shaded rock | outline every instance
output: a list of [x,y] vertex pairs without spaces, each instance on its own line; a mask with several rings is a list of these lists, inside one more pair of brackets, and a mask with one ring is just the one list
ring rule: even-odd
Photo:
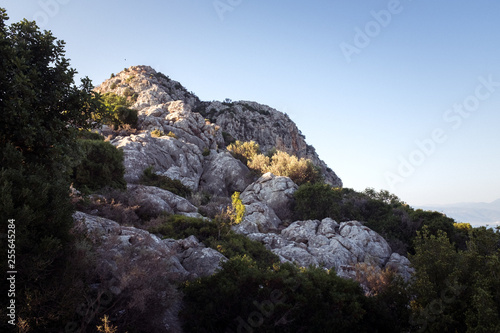
[[256,202],[245,206],[245,214],[242,222],[239,224],[233,227],[233,230],[238,233],[244,234],[264,232],[265,233],[273,231],[277,231],[278,228],[281,223],[281,221],[270,207],[260,202]]
[[189,271],[194,278],[200,277],[213,274],[220,269],[220,262],[228,259],[223,255],[217,251],[211,248],[201,247],[196,248],[189,248],[183,255],[182,265]]
[[405,281],[409,281],[412,275],[414,274],[415,270],[411,265],[409,259],[397,253],[392,253],[392,254],[387,263],[386,262],[386,267],[390,268],[401,276],[402,276]]
[[340,224],[339,234],[343,237],[353,242],[365,252],[365,257],[364,261],[374,260],[377,265],[385,265],[392,253],[390,246],[384,238],[374,231],[364,226],[359,221],[350,221],[348,222],[344,222]]
[[274,210],[275,214],[281,219],[288,218],[291,214],[291,205],[294,199],[293,196],[298,187],[289,177],[276,176],[271,173],[266,173],[255,182],[248,186],[241,195],[240,198],[243,204],[248,205],[252,203],[259,202],[264,203]]
[[127,191],[130,196],[130,202],[135,205],[150,207],[157,214],[164,212],[172,214],[179,214],[192,217],[202,217],[197,213],[198,209],[186,199],[166,190],[152,186],[138,185],[128,184]]
[[294,222],[289,226],[281,232],[282,237],[288,240],[296,242],[304,243],[308,243],[310,239],[316,235],[316,231],[320,221],[314,220],[308,220],[306,221],[298,221]]
[[292,245],[287,245],[281,248],[274,249],[273,252],[279,256],[282,262],[293,262],[297,264],[302,267],[308,267],[311,265],[320,265],[316,257],[312,255],[312,254],[302,247],[290,244]]
[[250,170],[240,161],[236,159],[228,152],[224,152],[216,153],[214,150],[205,160],[204,168],[200,183],[200,188],[212,194],[220,196],[229,196],[236,191],[241,192],[250,184],[251,180]]
[[117,266],[119,259],[134,250],[138,254],[134,257],[134,261],[141,262],[155,260],[164,264],[168,269],[168,275],[178,281],[210,275],[220,268],[220,260],[228,260],[217,251],[206,247],[193,236],[179,240],[161,240],[156,236],[144,230],[131,227],[122,226],[111,220],[79,212],[73,214],[75,225],[74,230],[87,235],[97,241],[97,252],[100,256],[99,261],[108,267],[112,279],[119,281],[120,276],[112,276],[120,271]]

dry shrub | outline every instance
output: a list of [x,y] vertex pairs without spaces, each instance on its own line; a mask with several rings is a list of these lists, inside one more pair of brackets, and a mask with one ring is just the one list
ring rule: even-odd
[[384,292],[390,285],[394,278],[394,273],[391,269],[387,268],[382,269],[377,266],[366,263],[361,263],[355,264],[356,280],[364,287],[366,296],[375,296],[379,294]]
[[173,255],[161,247],[156,247],[152,238],[145,237],[127,246],[123,246],[119,236],[111,236],[99,252],[101,257],[97,269],[97,273],[101,280],[102,288],[113,291],[113,300],[105,311],[113,320],[113,324],[124,329],[133,329],[138,332],[157,332],[165,330],[164,316],[170,311],[175,311],[181,298],[180,292],[175,288],[175,278],[167,258]]
[[256,142],[252,141],[246,142],[242,142],[237,140],[226,148],[232,153],[234,157],[240,159],[245,165],[249,161],[255,156],[260,153],[260,147]]
[[142,224],[141,213],[145,208],[137,205],[130,205],[126,193],[116,190],[108,190],[102,195],[92,195],[86,198],[80,198],[75,204],[76,209],[85,213],[102,217],[115,221],[121,225],[138,226]]

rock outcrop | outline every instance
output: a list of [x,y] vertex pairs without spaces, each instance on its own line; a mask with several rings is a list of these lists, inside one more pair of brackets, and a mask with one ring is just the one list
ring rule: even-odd
[[159,215],[160,213],[177,214],[193,217],[202,217],[198,212],[198,208],[192,204],[186,199],[170,192],[157,187],[140,185],[128,184],[127,191],[131,205],[144,207],[148,207],[155,214]]
[[297,221],[293,223],[278,234],[262,233],[253,233],[246,235],[251,239],[262,242],[266,247],[279,256],[281,262],[294,262],[301,266],[307,267],[311,265],[321,266],[327,269],[334,268],[338,275],[349,278],[353,278],[352,272],[356,264],[365,263],[380,268],[389,267],[407,279],[412,271],[408,259],[392,252],[390,247],[383,237],[356,221],[343,222],[339,224],[333,220],[328,218],[321,221],[317,220]]
[[[220,268],[220,262],[228,259],[217,251],[206,247],[193,236],[179,240],[168,239],[162,240],[156,236],[144,230],[120,225],[112,220],[87,214],[77,211],[73,216],[75,223],[75,231],[85,234],[94,239],[98,239],[97,254],[101,255],[101,259],[110,269],[111,274],[118,271],[117,263],[120,255],[124,255],[132,249],[140,249],[139,256],[134,260],[141,261],[141,255],[148,259],[152,256],[165,263],[168,268],[170,276],[179,281],[210,275]],[[119,281],[119,276],[115,276],[111,280]],[[109,253],[115,254],[110,257]]]
[[263,151],[265,152],[275,148],[296,156],[310,159],[314,164],[320,167],[326,182],[336,187],[342,187],[342,182],[338,176],[319,158],[314,148],[306,143],[305,138],[296,125],[287,115],[272,108],[255,102],[245,101],[239,101],[228,103],[215,102],[207,103],[197,109],[205,114],[212,121],[221,127],[224,132],[241,141],[254,141],[258,143]]
[[[138,130],[149,132],[159,130],[174,137],[172,141],[164,137],[159,138],[168,142],[154,140],[145,133],[128,137],[117,137],[112,143],[118,147],[123,147],[126,153],[126,181],[135,183],[145,166],[154,165],[156,171],[182,181],[186,185],[195,190],[199,187],[200,173],[203,168],[202,154],[225,146],[224,135],[243,141],[255,140],[264,151],[275,148],[300,157],[308,158],[321,169],[326,182],[338,187],[343,186],[339,177],[320,159],[312,146],[307,145],[305,138],[287,115],[267,106],[252,102],[241,101],[228,103],[216,102],[202,102],[192,93],[187,91],[181,84],[154,70],[148,66],[132,66],[105,81],[95,90],[103,94],[109,92],[128,97],[134,109],[138,110]],[[192,167],[188,168],[183,161],[193,162]],[[221,192],[229,192],[227,188]]]
[[111,143],[124,151],[125,180],[129,183],[137,183],[146,168],[152,166],[155,173],[167,176],[173,179],[177,179],[192,190],[197,190],[203,170],[203,159],[202,152],[198,146],[169,136],[157,137],[152,137],[150,133],[146,132],[137,135],[133,134],[129,136],[119,136],[112,140]]
[[291,206],[293,201],[293,194],[298,187],[289,177],[276,176],[271,173],[266,173],[255,182],[248,186],[243,193],[241,193],[240,198],[246,209],[244,217],[242,222],[233,229],[239,233],[248,234],[258,232],[276,232],[282,223],[282,220],[290,217]]

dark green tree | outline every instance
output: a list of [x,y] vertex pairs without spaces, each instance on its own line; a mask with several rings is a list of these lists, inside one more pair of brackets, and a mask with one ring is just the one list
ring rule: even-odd
[[[69,62],[65,57],[64,42],[57,40],[49,31],[41,32],[35,23],[25,20],[7,26],[8,17],[5,10],[0,8],[0,209],[2,233],[6,233],[8,219],[14,219],[16,228],[16,262],[15,269],[19,272],[16,282],[17,317],[32,331],[49,331],[54,323],[61,319],[61,311],[64,293],[60,290],[59,273],[64,265],[63,250],[68,242],[70,228],[72,224],[72,207],[69,200],[69,179],[72,169],[79,161],[76,139],[78,129],[88,129],[97,125],[91,118],[98,118],[106,111],[98,95],[92,92],[93,86],[88,78],[83,79],[81,86],[77,87],[74,83],[75,70],[69,67]],[[1,248],[6,249],[5,241],[2,237]],[[1,315],[5,318],[3,305]],[[2,290],[2,296],[8,294]]]

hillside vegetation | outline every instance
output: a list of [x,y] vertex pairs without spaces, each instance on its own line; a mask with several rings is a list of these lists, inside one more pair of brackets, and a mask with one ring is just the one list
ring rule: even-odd
[[[343,187],[341,179],[322,161],[287,115],[253,102],[203,102],[177,82],[147,66],[135,66],[114,75],[97,89],[85,78],[78,87],[64,51],[64,43],[27,20],[7,26],[6,11],[0,10],[0,164],[0,207],[3,235],[15,224],[15,248],[11,238],[1,237],[0,246],[16,256],[14,269],[2,261],[3,271],[17,270],[14,298],[3,289],[0,330],[6,332],[15,326],[19,332],[483,332],[500,332],[500,231],[458,223],[441,213],[414,209],[386,190],[367,189],[362,193]],[[16,308],[12,325],[5,320],[11,313],[7,306],[14,299]]]

